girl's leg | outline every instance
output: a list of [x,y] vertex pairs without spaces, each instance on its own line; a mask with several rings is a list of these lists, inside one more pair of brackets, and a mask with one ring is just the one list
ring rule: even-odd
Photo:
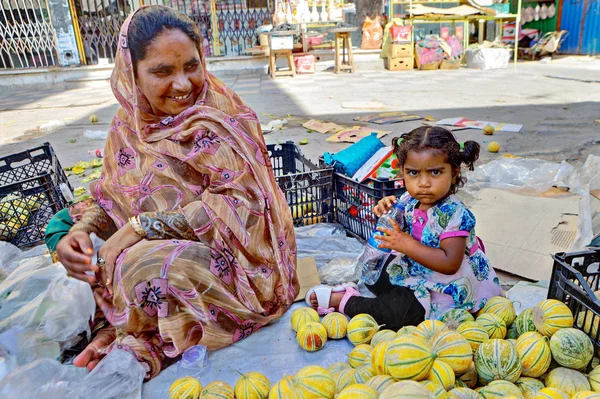
[[359,296],[352,296],[348,298],[346,302],[340,304],[340,311],[351,317],[361,313],[365,313],[371,315],[379,324],[384,325],[383,329],[390,329],[396,331],[401,328],[408,325],[417,325],[424,320],[425,310],[415,296],[413,291],[405,287],[394,286],[390,291],[381,294],[375,298],[367,298]]
[[377,281],[372,285],[365,285],[369,291],[373,293],[374,295],[379,296],[387,292],[390,292],[393,288],[397,287],[390,282],[389,275],[386,270],[388,265],[395,257],[390,256],[383,267],[382,271]]

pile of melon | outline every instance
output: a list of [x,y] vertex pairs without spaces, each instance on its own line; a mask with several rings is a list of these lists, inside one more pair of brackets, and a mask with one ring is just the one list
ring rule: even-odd
[[[372,317],[366,314],[357,315],[350,320],[340,313],[330,313],[321,320],[312,308],[301,308],[294,311],[291,318],[292,328],[296,331],[298,344],[307,351],[315,351],[324,347],[328,339],[340,339],[346,337],[355,346],[347,356],[347,361],[326,365],[304,367],[294,376],[286,376],[272,385],[266,377],[258,373],[250,373],[240,376],[233,389],[220,380],[209,385],[203,390],[196,385],[197,396],[169,396],[173,399],[220,398],[242,399],[315,398],[343,399],[358,398],[372,399],[411,398],[485,399],[505,398],[544,399],[600,399],[600,361],[594,357],[594,344],[585,333],[572,327],[574,320],[572,312],[565,304],[556,300],[544,300],[535,307],[527,309],[517,316],[512,303],[504,297],[493,297],[476,316],[464,310],[456,309],[449,312],[440,320],[427,320],[416,326],[408,326],[396,331],[382,329]],[[215,397],[204,391],[215,383],[222,391]],[[189,393],[189,382],[182,387]]]

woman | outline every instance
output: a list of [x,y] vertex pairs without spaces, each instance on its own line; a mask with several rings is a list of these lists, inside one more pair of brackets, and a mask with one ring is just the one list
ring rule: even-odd
[[[160,373],[164,357],[173,358],[191,346],[201,344],[213,349],[224,347],[245,337],[284,313],[294,300],[297,291],[295,238],[289,208],[276,183],[256,115],[240,98],[207,71],[201,51],[201,38],[193,22],[184,15],[163,6],[143,7],[129,17],[122,26],[117,58],[111,80],[112,89],[121,106],[113,120],[105,149],[105,159],[100,180],[89,188],[94,200],[71,209],[71,216],[75,223],[57,245],[57,255],[71,276],[94,285],[94,296],[106,320],[95,321],[93,341],[74,361],[75,365],[92,369],[104,353],[115,347],[129,349],[147,368],[147,379]],[[107,241],[98,252],[98,264],[92,265],[91,231]]]

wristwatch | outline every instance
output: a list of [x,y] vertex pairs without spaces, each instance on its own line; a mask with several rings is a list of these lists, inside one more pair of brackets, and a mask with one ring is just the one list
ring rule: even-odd
[[145,238],[147,234],[145,230],[142,227],[138,217],[136,216],[132,216],[134,217],[129,218],[129,222],[131,226],[132,226],[134,230],[140,237]]

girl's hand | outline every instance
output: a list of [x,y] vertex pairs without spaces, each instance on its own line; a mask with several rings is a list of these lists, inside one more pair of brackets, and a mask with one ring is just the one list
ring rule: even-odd
[[389,212],[392,207],[394,202],[396,201],[396,197],[392,195],[393,196],[388,196],[381,199],[378,203],[373,209],[374,214],[378,217],[380,217],[385,214]]
[[390,219],[390,223],[394,229],[379,227],[377,230],[387,235],[383,236],[377,236],[376,238],[380,243],[377,247],[381,249],[387,248],[399,252],[405,253],[404,249],[406,245],[410,240],[415,240],[408,234],[403,232],[400,228],[396,221]]
[[108,239],[102,246],[98,252],[98,258],[104,259],[104,266],[100,267],[100,280],[106,287],[112,296],[112,285],[116,260],[121,253],[126,249],[129,248],[142,240],[141,236],[137,234],[131,225],[127,223]]
[[69,276],[91,284],[96,283],[96,278],[91,275],[87,275],[86,272],[90,271],[97,273],[99,270],[96,265],[92,265],[93,246],[89,234],[83,231],[73,231],[61,239],[56,247],[58,259],[65,268]]

